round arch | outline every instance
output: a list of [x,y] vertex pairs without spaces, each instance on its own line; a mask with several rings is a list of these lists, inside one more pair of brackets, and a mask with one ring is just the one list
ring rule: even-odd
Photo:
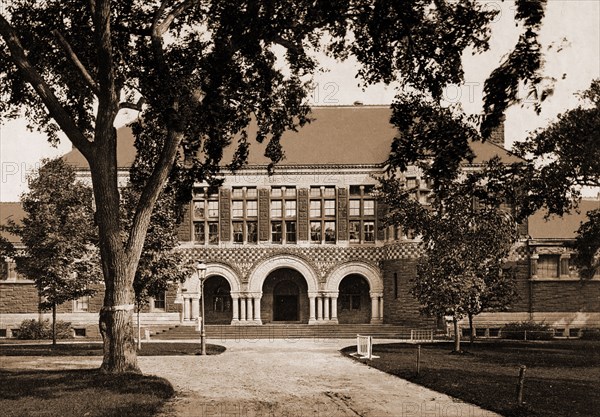
[[[212,276],[222,276],[229,282],[231,293],[239,293],[241,289],[240,281],[236,272],[230,267],[226,265],[217,263],[207,263],[206,278],[210,278]],[[199,281],[197,272],[194,272],[186,281],[183,287],[190,293],[198,291]]]
[[326,283],[326,291],[334,293],[338,292],[340,283],[342,279],[349,275],[356,274],[364,276],[369,284],[371,294],[372,293],[383,293],[383,281],[380,272],[375,268],[367,264],[359,262],[350,262],[342,265],[333,270],[329,276]]
[[317,275],[312,267],[304,260],[298,257],[290,255],[277,255],[263,261],[254,268],[249,275],[248,291],[254,293],[258,293],[262,292],[263,283],[269,274],[275,270],[282,268],[287,268],[296,270],[303,276],[307,283],[309,293],[316,293],[318,290],[318,280]]

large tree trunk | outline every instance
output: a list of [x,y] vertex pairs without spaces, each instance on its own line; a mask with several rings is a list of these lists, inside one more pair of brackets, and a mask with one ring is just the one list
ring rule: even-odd
[[460,330],[456,316],[453,316],[454,334],[454,347],[453,351],[456,352],[460,352],[460,342],[461,338],[460,334]]
[[470,339],[469,340],[469,344],[472,345],[475,339],[473,323],[473,315],[472,313],[468,313],[469,327],[469,335]]
[[53,303],[52,308],[52,345],[56,347],[56,303]]

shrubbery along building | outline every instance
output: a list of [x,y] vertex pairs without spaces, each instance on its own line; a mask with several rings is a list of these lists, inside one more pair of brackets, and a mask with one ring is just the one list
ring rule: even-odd
[[[195,184],[193,199],[179,228],[180,250],[191,265],[201,259],[207,266],[203,302],[200,298],[198,274],[192,274],[185,282],[153,300],[142,316],[143,327],[149,328],[167,325],[195,325],[200,314],[200,303],[204,302],[205,324],[255,325],[295,323],[313,325],[370,324],[392,324],[408,328],[433,328],[440,324],[434,319],[420,316],[418,303],[409,292],[419,254],[419,241],[395,227],[382,227],[386,209],[372,194],[378,176],[383,174],[395,129],[389,124],[390,108],[381,106],[314,107],[312,117],[316,120],[296,132],[287,132],[282,139],[286,159],[275,167],[274,175],[268,175],[263,145],[252,143],[247,165],[236,172],[223,172],[224,184],[217,190],[211,190],[207,184]],[[568,246],[587,210],[599,207],[600,200],[582,201],[581,212],[545,221],[542,213],[535,214],[521,228],[521,238],[514,248],[508,263],[516,268],[519,295],[507,312],[483,313],[474,318],[479,334],[494,335],[504,323],[531,320],[544,322],[566,335],[576,335],[580,329],[600,327],[600,275],[584,282],[570,263],[571,252]],[[38,294],[33,282],[15,274],[13,261],[2,262],[0,273],[0,337],[9,337],[24,319],[38,318]],[[60,305],[58,318],[72,323],[77,335],[97,336],[98,313],[102,305],[102,285],[96,295]],[[499,131],[489,142],[472,144],[476,166],[497,155],[505,162],[514,162],[518,158],[503,148],[503,132]],[[118,165],[124,184],[135,155],[132,134],[127,127],[119,130]],[[429,191],[417,168],[405,172],[409,187],[417,186],[416,197],[426,205]],[[89,167],[79,152],[74,150],[63,157],[78,171],[79,178],[89,179]],[[0,222],[5,223],[9,217],[17,220],[24,215],[18,203],[1,203]]]

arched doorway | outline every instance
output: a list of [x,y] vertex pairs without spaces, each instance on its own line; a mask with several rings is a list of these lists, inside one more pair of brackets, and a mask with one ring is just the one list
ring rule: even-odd
[[282,268],[271,272],[264,281],[261,302],[262,323],[308,323],[309,313],[308,286],[303,276],[298,271],[288,268]]
[[222,276],[217,275],[208,277],[204,283],[204,296],[205,324],[230,324],[232,319],[232,299],[230,294],[231,290],[229,282]]
[[370,323],[371,313],[370,290],[368,281],[362,275],[356,274],[350,274],[343,278],[339,285],[339,291],[337,307],[338,322],[341,324],[347,324]]

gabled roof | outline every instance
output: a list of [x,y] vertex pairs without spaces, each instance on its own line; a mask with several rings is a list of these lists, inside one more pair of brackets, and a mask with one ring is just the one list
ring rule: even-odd
[[596,209],[600,209],[600,200],[582,200],[577,211],[565,214],[561,217],[552,215],[547,219],[544,219],[548,211],[541,210],[530,217],[528,223],[529,235],[534,239],[572,239],[576,237],[576,233],[582,223],[587,221],[587,212]]
[[[313,107],[310,117],[315,120],[295,132],[289,131],[284,134],[281,140],[286,157],[279,165],[329,165],[383,164],[387,159],[396,130],[390,123],[391,109],[387,106],[331,106],[329,107]],[[131,130],[127,127],[118,129],[118,144],[117,167],[126,169],[133,163],[135,155],[134,139]],[[487,140],[485,143],[475,142],[472,147],[476,155],[475,164],[482,163],[497,155],[506,163],[517,162],[521,160],[501,147]],[[266,143],[261,144],[251,140],[248,165],[266,165],[270,162],[264,155]],[[66,162],[79,169],[87,169],[88,165],[80,152],[74,149],[64,156]],[[231,159],[235,150],[233,145],[225,149],[223,161],[226,165]],[[254,138],[257,126],[250,125],[249,130],[249,138]]]
[[[0,202],[0,226],[7,225],[9,220],[13,220],[15,223],[20,224],[22,219],[27,216],[20,202]],[[0,236],[5,238],[12,243],[20,243],[20,239],[16,236],[7,232],[0,230]]]

